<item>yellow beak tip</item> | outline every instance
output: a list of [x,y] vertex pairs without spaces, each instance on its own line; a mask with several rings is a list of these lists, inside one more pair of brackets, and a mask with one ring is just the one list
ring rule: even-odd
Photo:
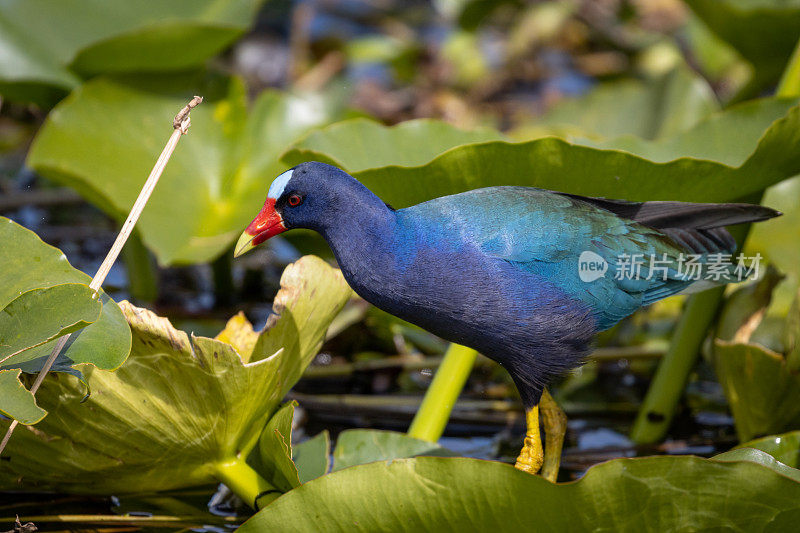
[[255,237],[250,235],[245,232],[244,231],[239,238],[234,248],[234,258],[238,257],[246,253],[255,247],[252,242]]

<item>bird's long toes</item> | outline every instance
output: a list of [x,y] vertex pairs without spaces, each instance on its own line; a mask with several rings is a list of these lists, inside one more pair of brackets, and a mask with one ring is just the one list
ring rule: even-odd
[[541,448],[541,444],[535,441],[534,437],[526,436],[524,444],[515,464],[515,468],[531,474],[537,474],[541,469],[543,462],[543,456]]

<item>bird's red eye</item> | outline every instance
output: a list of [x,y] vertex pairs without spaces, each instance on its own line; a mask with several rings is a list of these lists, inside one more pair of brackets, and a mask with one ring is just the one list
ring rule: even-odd
[[290,195],[288,199],[288,204],[293,207],[300,205],[302,202],[302,198],[298,195]]

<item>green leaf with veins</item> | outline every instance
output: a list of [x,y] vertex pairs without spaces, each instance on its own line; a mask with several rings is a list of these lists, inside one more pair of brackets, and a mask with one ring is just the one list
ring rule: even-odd
[[6,218],[0,217],[0,264],[4,265],[0,273],[0,369],[5,371],[0,393],[0,410],[16,418],[18,412],[21,422],[33,423],[39,420],[43,411],[35,404],[30,394],[19,390],[22,385],[16,377],[19,370],[30,373],[38,372],[51,352],[56,339],[66,333],[74,333],[51,370],[81,375],[73,366],[82,363],[89,363],[104,369],[114,369],[124,361],[130,350],[130,330],[117,304],[102,292],[98,301],[89,287],[90,277],[71,267],[61,251],[44,243],[32,232]]
[[[255,447],[263,428],[278,408],[280,402],[321,347],[327,327],[352,293],[340,273],[316,257],[304,257],[286,268],[266,331],[257,334],[242,315],[234,316],[217,339],[189,335],[172,327],[168,320],[124,302],[120,304],[134,334],[130,358],[115,373],[88,367],[84,376],[93,393],[83,404],[84,388],[73,376],[59,374],[45,381],[37,395],[37,402],[51,413],[33,429],[20,428],[9,442],[0,474],[0,490],[44,490],[88,494],[123,494],[157,491],[210,484],[225,477],[220,473],[230,464],[243,461]],[[273,457],[286,452],[282,442],[272,439]],[[0,420],[0,433],[8,426]]]
[[[337,125],[319,131],[286,152],[282,158],[286,166],[309,160],[333,161],[357,178],[385,201],[397,207],[404,207],[437,197],[481,187],[500,185],[532,186],[585,195],[634,200],[674,200],[708,202],[734,201],[800,172],[800,109],[794,100],[762,99],[737,106],[710,116],[683,133],[656,141],[648,141],[631,136],[608,140],[570,139],[547,137],[519,143],[500,141],[477,142],[454,147],[434,157],[425,148],[435,137],[432,126],[424,126],[405,133],[402,154],[419,149],[414,161],[390,165],[394,129],[362,122]],[[360,135],[374,138],[375,157],[360,151],[339,134],[346,125],[351,136],[354,130],[362,130]],[[387,130],[382,136],[373,133],[382,129]],[[398,150],[396,158],[403,161]]]
[[280,530],[292,516],[292,531],[350,530],[371,531],[488,531],[499,532],[540,531],[591,531],[646,532],[702,530],[775,531],[791,530],[800,515],[800,483],[776,469],[749,460],[728,462],[690,456],[670,457],[665,456],[614,460],[591,467],[579,481],[557,485],[503,463],[464,458],[422,457],[357,465],[313,480],[282,496],[249,520],[238,530],[242,533]]
[[313,159],[352,170],[383,166],[413,166],[425,164],[446,150],[462,145],[504,139],[498,131],[486,128],[471,130],[462,130],[442,121],[429,119],[416,119],[400,123],[392,127],[387,127],[378,122],[365,118],[356,118],[337,123],[312,132],[291,147],[290,152],[283,157],[288,161],[303,161]]
[[291,442],[293,414],[297,402],[289,402],[281,407],[268,422],[259,440],[259,451],[257,455],[256,468],[270,484],[282,491],[287,492],[300,485],[300,481],[297,468],[292,460],[292,449]]

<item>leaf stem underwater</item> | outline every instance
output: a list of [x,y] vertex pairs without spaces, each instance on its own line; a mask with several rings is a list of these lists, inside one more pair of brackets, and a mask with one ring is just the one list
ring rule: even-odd
[[408,431],[409,436],[432,442],[437,442],[442,435],[454,406],[471,372],[477,356],[477,352],[471,348],[451,343],[438,370]]
[[235,458],[227,461],[221,461],[215,464],[213,474],[217,479],[228,487],[232,492],[238,496],[248,505],[257,510],[263,508],[283,493],[267,481],[241,458]]

